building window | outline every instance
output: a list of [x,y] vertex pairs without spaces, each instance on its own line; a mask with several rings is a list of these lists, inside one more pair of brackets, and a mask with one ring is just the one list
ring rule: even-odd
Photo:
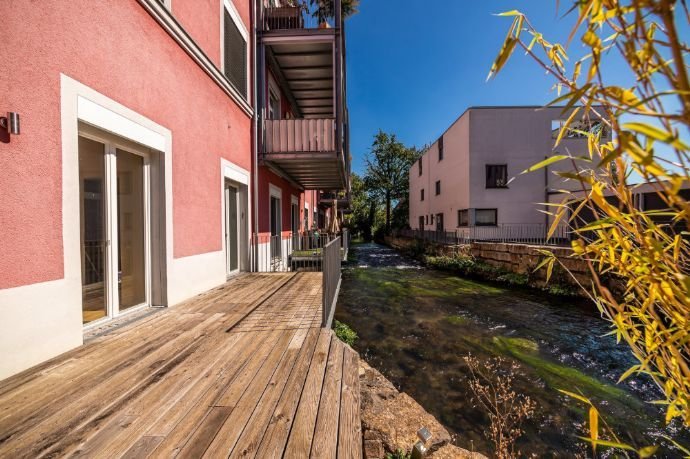
[[418,161],[418,175],[421,176],[423,172],[422,160],[421,156]]
[[224,35],[223,44],[224,48],[223,53],[224,60],[223,71],[224,74],[241,95],[247,98],[247,35],[243,27],[236,11],[232,11],[228,8],[226,3],[224,10]]
[[486,188],[508,188],[507,171],[507,165],[486,165]]
[[475,209],[475,226],[497,226],[497,209]]
[[463,210],[458,210],[458,227],[465,227],[469,226],[469,212],[468,208]]
[[269,108],[268,119],[273,120],[280,119],[280,100],[272,89],[269,89]]
[[432,213],[430,216],[430,224],[433,225],[434,223],[434,216]]
[[[601,138],[602,140],[611,138],[611,131],[602,121],[586,120],[575,121],[575,120],[568,125],[567,132],[563,133],[562,139],[582,139],[587,137],[587,134],[597,134],[601,133]],[[551,125],[551,133],[553,139],[557,139],[561,130],[565,126],[566,120],[552,120]]]
[[444,156],[444,140],[443,136],[441,136],[438,141],[438,159],[439,161],[443,160]]
[[425,197],[425,190],[423,189],[421,189],[421,191],[420,195],[421,199],[419,200],[424,201]]
[[444,231],[444,222],[443,213],[438,213],[440,214],[436,214],[436,231]]
[[418,221],[420,231],[424,229],[424,216],[419,216]]
[[436,195],[440,195],[441,191],[441,184],[440,180],[435,182],[435,193]]
[[428,215],[426,215],[424,216],[425,220],[425,224],[427,225],[429,224],[429,220]]

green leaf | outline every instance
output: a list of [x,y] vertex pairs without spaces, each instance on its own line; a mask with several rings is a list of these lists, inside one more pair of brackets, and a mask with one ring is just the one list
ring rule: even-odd
[[[637,451],[631,446],[626,444],[615,442],[604,440],[597,440],[597,445],[605,446],[615,448],[632,451]],[[577,437],[583,440],[589,442],[591,440],[587,437]]]
[[567,155],[554,155],[524,170],[519,174],[524,174],[538,170],[548,166],[555,163],[571,157]]
[[645,123],[631,122],[623,125],[623,128],[629,130],[636,132],[648,137],[668,144],[680,150],[690,150],[690,147],[684,143],[675,135],[657,127]]
[[658,449],[658,446],[652,446],[648,446],[638,449],[638,454],[642,459],[651,457],[655,454]]
[[592,404],[590,400],[583,396],[576,394],[575,393],[560,389],[556,389],[560,392],[570,397],[578,400],[581,401],[586,404],[591,406]]

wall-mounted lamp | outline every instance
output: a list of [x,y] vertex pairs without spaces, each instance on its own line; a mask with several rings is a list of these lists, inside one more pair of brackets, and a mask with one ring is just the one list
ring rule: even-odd
[[8,134],[13,135],[20,135],[20,117],[18,113],[14,112],[8,112],[6,117],[0,117],[0,128],[6,130]]

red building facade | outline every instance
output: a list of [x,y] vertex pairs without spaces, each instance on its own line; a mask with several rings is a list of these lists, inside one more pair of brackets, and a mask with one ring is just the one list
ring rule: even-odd
[[[6,112],[18,113],[22,124],[19,135],[0,131],[0,255],[0,379],[82,344],[84,328],[150,306],[171,306],[222,283],[237,272],[260,269],[254,250],[260,234],[271,232],[271,195],[280,189],[280,223],[275,225],[283,237],[313,227],[313,210],[318,207],[318,187],[264,161],[263,128],[268,69],[259,61],[264,3],[247,0],[131,0],[96,2],[85,0],[32,2],[11,0],[0,2],[0,42],[4,51],[0,69],[0,117]],[[279,116],[293,116],[287,96]],[[337,186],[346,189],[346,178]]]

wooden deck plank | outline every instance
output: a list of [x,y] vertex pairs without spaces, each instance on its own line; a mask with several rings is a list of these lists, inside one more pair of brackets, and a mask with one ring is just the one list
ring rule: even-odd
[[331,343],[331,331],[323,330],[320,334],[325,337],[319,339],[319,344],[314,355],[309,371],[291,430],[286,448],[291,457],[298,458],[309,457],[322,389],[327,360]]
[[340,415],[338,429],[338,458],[345,459],[360,459],[362,456],[362,439],[360,413],[359,355],[348,346],[345,346],[343,361],[343,371],[340,404]]
[[231,380],[220,380],[214,385],[212,390],[205,394],[180,420],[166,436],[153,453],[153,457],[170,457],[178,454],[196,433],[217,402],[219,398],[231,388],[246,386],[247,382],[256,371],[256,367],[261,365],[270,352],[275,346],[281,333],[275,332],[262,335],[257,334],[252,341],[256,346],[248,347],[246,356],[238,357],[243,363]]
[[316,365],[320,358],[325,362],[331,337],[326,333],[318,333],[318,329],[309,330],[318,336],[315,346],[305,346],[307,353],[299,360],[288,381],[285,389],[270,421],[257,452],[256,457],[262,458],[267,457],[280,457],[284,451],[302,393],[316,350],[321,349],[321,357],[317,357]]
[[310,457],[315,458],[335,458],[337,454],[337,446],[339,415],[344,346],[332,333],[332,340],[322,391],[312,445]]
[[281,273],[277,274],[247,274],[166,310],[145,315],[95,331],[86,345],[0,383],[0,456],[19,457],[63,456],[84,457],[217,457],[307,457],[311,453],[357,457],[359,403],[355,354],[333,338],[331,330],[321,330],[321,273]]
[[253,412],[235,446],[230,456],[247,458],[254,457],[278,402],[286,387],[290,376],[298,365],[299,359],[306,357],[315,346],[318,336],[318,330],[299,329],[295,335],[279,367],[276,371]]

